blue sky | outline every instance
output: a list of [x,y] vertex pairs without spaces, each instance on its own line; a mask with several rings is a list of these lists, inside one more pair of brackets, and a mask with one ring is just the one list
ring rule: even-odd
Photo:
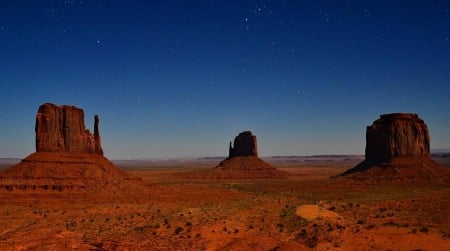
[[241,131],[251,130],[258,136],[260,156],[281,155],[340,154],[364,153],[365,129],[382,113],[401,112],[418,113],[429,126],[432,148],[450,148],[450,3],[446,1],[74,1],[62,0],[57,1],[1,1],[0,6],[0,157],[23,157],[34,151],[34,130],[35,116],[39,105],[46,102],[75,105],[85,110],[87,127],[93,130],[93,114],[100,114],[100,127],[105,155],[111,158],[166,158],[190,156],[218,156],[227,154],[228,142]]

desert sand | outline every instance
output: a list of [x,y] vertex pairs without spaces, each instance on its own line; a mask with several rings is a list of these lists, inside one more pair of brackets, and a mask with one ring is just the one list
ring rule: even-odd
[[92,250],[292,250],[450,250],[450,217],[448,213],[450,190],[450,183],[424,184],[365,184],[342,178],[332,178],[358,163],[358,160],[298,161],[291,159],[279,163],[278,169],[289,173],[284,179],[240,179],[236,180],[184,178],[185,174],[209,169],[215,166],[191,161],[173,163],[176,168],[167,163],[163,166],[148,165],[121,167],[126,171],[140,178],[152,192],[136,201],[100,201],[87,197],[81,198],[65,196],[64,190],[32,194],[19,190],[0,194],[0,250],[59,250],[63,249]]

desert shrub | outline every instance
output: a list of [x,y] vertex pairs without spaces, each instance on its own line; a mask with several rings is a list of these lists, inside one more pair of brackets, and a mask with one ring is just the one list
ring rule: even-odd
[[307,237],[308,235],[306,229],[302,229],[296,236],[298,238],[302,239]]
[[75,228],[77,223],[76,222],[75,220],[70,220],[72,221],[66,222],[66,229],[73,229]]
[[305,241],[305,245],[309,248],[313,248],[317,246],[318,241],[318,237],[316,235],[312,236],[311,238],[309,238]]
[[429,229],[427,227],[423,226],[418,230],[423,233],[428,233],[429,231]]
[[175,234],[177,235],[183,231],[184,229],[181,227],[177,227],[175,230]]
[[385,226],[399,227],[399,224],[396,223],[391,220],[389,222],[382,224]]

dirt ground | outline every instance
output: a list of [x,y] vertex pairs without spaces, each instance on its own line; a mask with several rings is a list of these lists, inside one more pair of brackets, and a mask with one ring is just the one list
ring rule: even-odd
[[289,173],[286,179],[256,180],[222,180],[188,179],[178,174],[209,168],[213,166],[151,167],[123,168],[143,179],[153,193],[139,202],[103,201],[66,196],[58,190],[42,194],[0,193],[0,250],[306,250],[450,250],[450,184],[415,184],[401,185],[365,184],[330,178],[348,169],[353,163],[327,163],[311,165],[295,163],[291,165],[283,164],[280,169]]

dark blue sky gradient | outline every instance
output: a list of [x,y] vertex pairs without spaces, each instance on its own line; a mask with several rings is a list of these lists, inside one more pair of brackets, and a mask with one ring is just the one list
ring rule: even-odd
[[213,156],[226,154],[229,141],[242,130],[253,130],[258,137],[261,156],[364,153],[366,127],[382,113],[401,112],[418,113],[429,125],[433,148],[450,148],[450,3],[446,1],[71,1],[56,1],[1,1],[0,9],[0,157],[22,157],[34,151],[34,123],[38,106],[45,102],[77,105],[85,110],[87,126],[93,129],[93,115],[98,113],[105,154],[112,158],[165,158],[189,156]]

